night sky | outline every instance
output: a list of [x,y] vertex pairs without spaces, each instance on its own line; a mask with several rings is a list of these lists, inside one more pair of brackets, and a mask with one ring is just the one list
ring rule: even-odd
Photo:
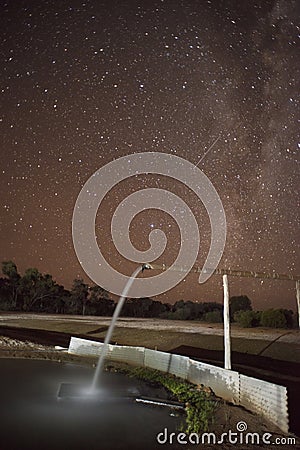
[[[299,243],[299,160],[300,142],[298,133],[299,105],[299,27],[300,5],[297,0],[265,0],[248,2],[237,0],[95,1],[46,1],[18,0],[1,3],[0,19],[1,41],[1,160],[0,249],[1,261],[12,259],[22,274],[27,267],[37,267],[42,273],[51,273],[57,282],[69,288],[74,278],[82,277],[89,282],[76,257],[72,242],[72,213],[78,195],[85,182],[99,168],[119,157],[139,152],[163,152],[179,156],[198,166],[209,178],[217,190],[224,205],[228,229],[225,251],[219,267],[224,268],[300,274]],[[117,254],[110,236],[110,225],[113,212],[122,199],[138,189],[153,187],[171,190],[187,202],[198,220],[201,237],[201,248],[197,262],[201,267],[209,247],[209,222],[205,209],[189,189],[165,177],[143,175],[121,182],[107,197],[99,209],[96,226],[99,245],[111,264],[128,275],[136,266]],[[230,279],[231,295],[247,294],[256,308],[286,307],[295,309],[295,282]],[[170,264],[174,259],[179,243],[179,232],[173,218],[159,211],[150,209],[135,217],[130,232],[132,242],[140,249],[147,249],[147,236],[154,227],[164,230],[168,237],[168,249],[159,262]],[[182,283],[158,299],[172,303],[177,300],[222,301],[222,279],[216,276],[200,287],[196,275],[189,275]]]

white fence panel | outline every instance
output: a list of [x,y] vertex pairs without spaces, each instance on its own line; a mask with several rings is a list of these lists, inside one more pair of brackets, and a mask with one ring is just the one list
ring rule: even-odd
[[267,418],[285,432],[288,432],[289,425],[288,410],[287,388],[282,386],[278,385],[258,379],[241,375],[240,376],[240,405]]
[[167,353],[162,352],[148,349],[145,349],[144,366],[159,370],[163,372],[168,372],[170,367],[170,359],[171,355]]
[[234,371],[221,368],[204,363],[190,360],[189,372],[187,380],[195,384],[201,384],[210,387],[216,395],[232,403],[239,404],[239,373]]
[[142,347],[136,347],[120,346],[114,345],[116,346],[112,346],[112,351],[110,355],[111,360],[123,362],[136,365],[143,366],[144,364],[144,355],[145,349]]
[[[76,355],[87,356],[100,356],[101,352],[103,348],[104,344],[99,342],[73,337],[72,336],[69,344],[68,353]],[[114,346],[109,344],[106,357],[109,361],[111,358],[111,354],[113,350]]]
[[79,355],[94,356],[99,356],[101,352],[101,348],[103,347],[103,343],[101,343],[89,340],[73,337],[71,337],[70,344],[69,343],[68,353],[73,354]]
[[189,371],[190,361],[191,360],[187,357],[182,356],[178,355],[172,354],[170,355],[169,372],[169,373],[173,374],[181,378],[186,379],[187,379]]

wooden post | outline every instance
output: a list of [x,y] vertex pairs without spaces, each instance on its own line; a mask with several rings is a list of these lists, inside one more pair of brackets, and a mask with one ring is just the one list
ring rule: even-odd
[[298,314],[298,320],[299,330],[300,328],[300,280],[297,280],[296,283],[296,296],[297,300]]
[[224,322],[224,365],[225,369],[231,369],[231,352],[230,329],[230,325],[229,302],[229,293],[228,278],[226,274],[223,277],[224,300],[223,310]]

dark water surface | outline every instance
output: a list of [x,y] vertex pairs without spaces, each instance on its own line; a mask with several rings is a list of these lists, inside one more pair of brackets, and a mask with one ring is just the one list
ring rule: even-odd
[[[69,450],[94,450],[143,449],[162,448],[156,442],[156,435],[166,427],[171,431],[175,431],[183,419],[174,415],[169,408],[147,406],[131,401],[119,401],[109,402],[76,400],[72,401],[57,401],[57,393],[61,382],[90,384],[94,371],[88,368],[68,363],[61,364],[56,362],[12,359],[0,359],[0,450],[25,450],[29,449],[52,450],[56,449]],[[149,387],[137,380],[115,373],[104,373],[103,383],[110,389],[124,392],[138,390],[141,395],[149,395]]]

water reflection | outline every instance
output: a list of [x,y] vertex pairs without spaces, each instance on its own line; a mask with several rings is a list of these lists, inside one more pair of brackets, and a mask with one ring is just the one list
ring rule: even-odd
[[[69,364],[62,364],[46,361],[12,360],[1,360],[0,383],[1,407],[1,425],[0,448],[12,450],[18,449],[62,450],[71,449],[86,450],[101,449],[106,450],[115,449],[152,449],[156,447],[156,436],[165,426],[172,430],[179,426],[181,419],[172,415],[170,409],[144,406],[133,401],[57,401],[57,390],[61,382],[86,384],[88,387],[92,374],[92,369]],[[120,400],[125,392],[137,392],[150,394],[142,391],[150,388],[138,381],[119,374],[104,373],[105,396],[110,390],[121,393]]]

